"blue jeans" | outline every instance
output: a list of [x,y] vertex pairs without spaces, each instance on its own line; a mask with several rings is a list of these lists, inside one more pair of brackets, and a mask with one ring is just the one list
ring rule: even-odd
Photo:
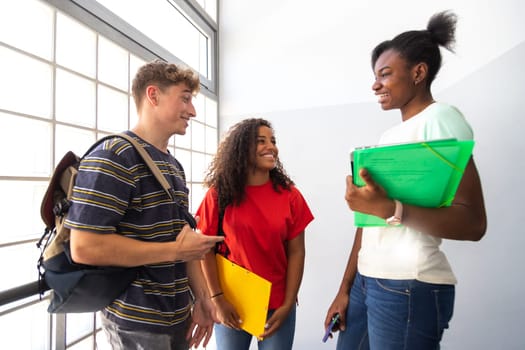
[[452,317],[454,304],[455,292],[455,285],[446,285],[425,283],[415,280],[393,280],[370,278],[357,273],[350,294],[350,300],[346,316],[346,330],[339,333],[336,350],[436,350],[440,348],[440,343],[443,333]]
[[[293,343],[295,330],[296,316],[296,306],[294,305],[286,319],[277,331],[270,337],[258,342],[258,350],[291,350]],[[217,350],[248,350],[252,339],[252,335],[242,330],[237,330],[224,326],[221,324],[216,324],[214,327],[214,332],[216,340]],[[267,315],[267,319],[270,318],[274,311],[270,310]]]

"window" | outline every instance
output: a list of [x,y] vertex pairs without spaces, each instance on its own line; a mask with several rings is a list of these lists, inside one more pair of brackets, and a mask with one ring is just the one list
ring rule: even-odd
[[[130,89],[131,81],[138,67],[155,58],[185,64],[200,72],[202,91],[194,100],[198,116],[192,120],[185,136],[171,139],[170,150],[181,162],[186,169],[192,212],[204,195],[202,182],[207,165],[216,151],[218,139],[217,133],[216,58],[216,1],[199,1],[198,6],[191,0],[150,0],[146,3],[110,0],[19,0],[0,2],[0,96],[0,127],[4,134],[0,141],[0,155],[4,165],[0,169],[0,191],[4,195],[0,207],[4,221],[0,238],[0,263],[4,266],[18,266],[9,276],[4,269],[0,292],[37,280],[36,264],[39,253],[35,243],[44,231],[40,213],[40,203],[53,168],[68,149],[81,154],[97,139],[107,134],[127,129],[135,124],[137,117]],[[46,305],[35,296],[16,304],[0,306],[0,324],[6,336],[0,339],[1,348],[19,348],[22,337],[28,349],[71,348],[94,348],[96,331],[99,323],[95,314],[49,316],[45,311]],[[51,329],[59,330],[67,324],[65,344],[54,343],[62,340],[50,337]],[[38,327],[26,327],[32,319]]]

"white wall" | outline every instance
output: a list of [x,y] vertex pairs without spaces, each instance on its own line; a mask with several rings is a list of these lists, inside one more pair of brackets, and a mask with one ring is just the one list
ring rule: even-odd
[[353,239],[355,229],[343,198],[345,176],[348,172],[348,152],[353,146],[375,143],[381,131],[400,120],[398,111],[383,112],[373,100],[369,53],[377,43],[405,30],[424,28],[430,15],[444,9],[452,9],[459,15],[456,55],[446,54],[444,67],[434,86],[435,98],[459,106],[474,128],[476,143],[474,154],[483,184],[489,224],[486,237],[479,243],[446,241],[443,246],[459,279],[454,317],[442,343],[442,349],[523,349],[525,345],[521,332],[525,323],[525,311],[523,274],[525,237],[521,221],[525,191],[519,180],[524,169],[521,102],[525,78],[522,67],[525,56],[525,23],[518,17],[525,13],[525,3],[519,0],[485,1],[440,1],[439,6],[411,0],[363,2],[328,0],[318,2],[289,0],[252,1],[222,0],[220,10],[220,100],[221,130],[226,129],[240,119],[251,116],[262,116],[273,122],[283,163],[309,202],[316,218],[307,230],[307,254],[304,280],[300,292],[295,349],[335,349],[335,342],[322,344],[323,322],[326,310],[337,290]]

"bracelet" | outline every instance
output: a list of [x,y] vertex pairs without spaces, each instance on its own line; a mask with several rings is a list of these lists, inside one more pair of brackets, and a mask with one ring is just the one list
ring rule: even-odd
[[210,299],[212,299],[216,297],[225,294],[222,292],[218,292],[220,293],[215,294],[210,297]]

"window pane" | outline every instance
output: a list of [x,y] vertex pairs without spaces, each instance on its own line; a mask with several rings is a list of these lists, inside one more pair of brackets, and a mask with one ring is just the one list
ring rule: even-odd
[[103,130],[117,132],[118,132],[128,129],[128,95],[106,87],[99,84],[98,93],[98,127]]
[[[146,35],[170,52],[178,57],[188,65],[194,69],[199,71],[200,59],[200,38],[203,37],[202,33],[191,23],[175,8],[173,4],[165,0],[148,0],[148,6],[144,6],[141,2],[136,1],[96,0],[101,4]],[[206,76],[206,70],[202,74]]]
[[130,78],[129,85],[129,91],[131,94],[132,89],[131,87],[133,79],[135,76],[137,72],[140,67],[147,63],[148,62],[136,56],[132,55],[130,55],[130,61],[129,74]]
[[[129,83],[129,93],[132,94],[132,89],[131,87],[133,78],[134,78],[139,68],[147,62],[133,55],[130,55],[129,76],[130,76]],[[135,103],[132,95],[129,99],[129,127],[132,127],[136,125],[138,120],[137,111]]]
[[95,83],[89,80],[61,69],[57,69],[56,78],[56,119],[58,120],[88,127],[95,127]]
[[191,204],[190,209],[191,213],[195,213],[197,210],[201,202],[204,197],[207,188],[204,187],[202,183],[193,183],[190,189]]
[[203,182],[204,177],[207,166],[206,161],[204,154],[193,152],[192,153],[192,181],[195,182]]
[[[179,41],[176,46],[171,35],[166,35],[170,32],[165,31],[166,37],[161,40],[168,44],[173,43],[169,49],[173,53],[178,53],[180,52],[184,62],[202,74],[203,76],[208,77],[207,66],[205,64],[202,68],[200,59],[201,49],[201,42],[207,40],[195,27],[188,22],[182,22],[178,23],[173,23],[172,32],[181,33],[178,37]],[[206,55],[206,52],[202,53]]]
[[30,0],[20,0],[16,1],[0,1],[0,41],[36,55],[46,59],[51,60],[53,51],[53,12],[51,8],[40,1]]
[[197,2],[216,23],[217,20],[217,0],[196,0]]
[[[0,202],[0,213],[2,213],[2,218],[10,218],[2,221],[2,233],[0,236],[0,242],[3,243],[27,239],[39,238],[43,232],[45,227],[40,215],[40,205],[48,183],[47,181],[11,181],[5,180],[0,182],[0,193],[2,193],[2,199]],[[36,266],[36,260],[28,258],[32,255],[24,256],[21,252],[20,258],[31,265],[33,280]],[[32,243],[31,249],[36,252],[35,245]],[[0,279],[0,283],[8,281],[4,279]],[[18,265],[7,260],[9,264]],[[0,256],[4,256],[3,252]],[[27,276],[22,277],[27,279]]]
[[206,0],[206,5],[205,9],[206,11],[216,23],[217,21],[217,0]]
[[[95,319],[94,313],[72,313],[66,315],[66,344],[69,344],[90,333],[93,332]],[[91,339],[91,344],[93,344],[93,339]],[[85,349],[85,346],[80,348]]]
[[192,181],[191,162],[191,152],[189,151],[177,148],[175,151],[175,156],[177,160],[181,163],[185,171],[186,178],[187,182]]
[[[24,244],[0,248],[0,262],[3,267],[14,267],[12,268],[2,268],[2,278],[0,281],[0,290],[6,290],[12,288],[38,280],[37,262],[40,255],[40,252],[33,241],[33,243]],[[27,211],[24,219],[27,221]],[[15,349],[20,349],[20,347],[16,347]],[[1,316],[0,320],[4,318]]]
[[217,133],[217,129],[212,127],[206,126],[206,152],[214,154],[217,150],[217,140],[218,138]]
[[56,58],[57,63],[78,72],[94,78],[96,65],[96,34],[92,31],[78,22],[64,15],[57,13],[57,20]]
[[70,150],[77,154],[78,156],[82,156],[95,141],[96,139],[95,132],[90,130],[85,130],[67,126],[57,125],[56,132],[56,153],[55,155],[57,164],[66,152]]
[[136,125],[138,121],[138,117],[135,103],[133,98],[131,96],[129,99],[129,127],[132,127]]
[[49,342],[48,338],[50,331],[50,317],[47,311],[48,301],[43,301],[33,305],[5,314],[0,317],[0,329],[2,329],[1,345],[3,349],[20,349],[43,350],[48,348],[46,343]]
[[206,98],[204,94],[199,94],[193,98],[192,102],[195,108],[196,113],[196,117],[192,120],[197,120],[203,122],[205,121],[205,102]]
[[206,113],[206,123],[211,126],[216,127],[217,127],[217,118],[218,120],[217,113],[217,102],[214,100],[210,98],[206,98],[206,103],[205,107]]
[[211,75],[211,61],[208,54],[209,50],[209,41],[207,37],[200,35],[199,38],[199,58],[198,56],[199,62],[198,71],[204,76],[210,80],[214,78]]
[[108,84],[123,90],[127,91],[128,83],[128,53],[123,49],[112,42],[100,36],[99,37],[99,49],[98,72],[98,79]]
[[208,169],[212,162],[213,161],[214,155],[212,155],[206,154],[205,157],[206,171],[207,173]]
[[[0,85],[0,108],[8,110],[47,118],[51,118],[52,86],[52,69],[50,65],[41,62],[0,46],[0,56],[1,60],[0,69],[0,75],[2,83]],[[15,67],[23,67],[23,69],[19,69]]]
[[[2,168],[1,175],[6,176],[49,176],[51,172],[50,166],[52,140],[51,135],[51,124],[47,122],[43,122],[27,118],[6,114],[0,112],[0,127],[3,135],[0,139],[0,158],[3,164]],[[21,138],[30,142],[20,142]],[[16,145],[16,149],[13,149],[13,145]],[[19,156],[23,153],[23,157]]]
[[191,147],[191,136],[194,122],[190,122],[185,135],[175,135],[175,146],[190,149]]
[[203,152],[205,151],[205,130],[204,125],[198,122],[192,121],[192,125],[191,140],[192,149],[195,150]]

